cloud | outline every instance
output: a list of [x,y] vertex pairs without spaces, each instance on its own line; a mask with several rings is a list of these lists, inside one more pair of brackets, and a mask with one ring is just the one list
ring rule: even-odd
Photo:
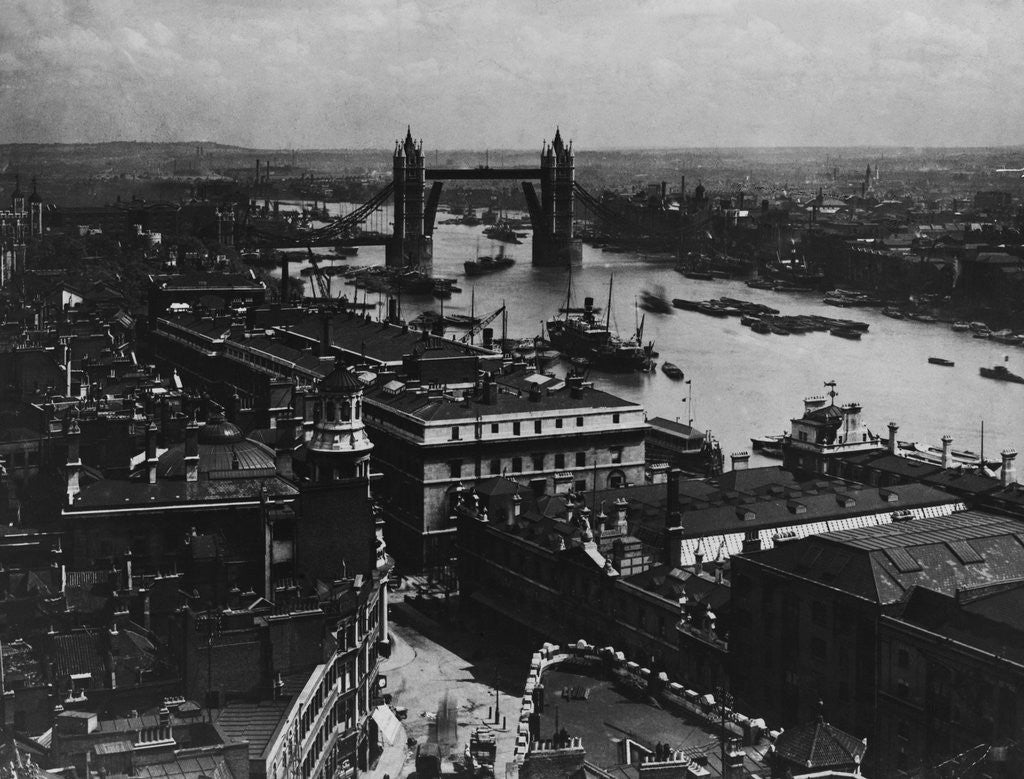
[[386,147],[408,122],[429,147],[534,147],[558,125],[572,129],[579,147],[850,143],[1017,143],[1024,105],[1015,76],[1024,66],[1024,53],[1008,30],[1020,29],[1024,6],[1018,3],[963,4],[947,0],[827,4],[805,0],[370,0],[307,0],[297,5],[272,0],[94,0],[15,0],[0,29],[0,136],[15,141],[142,139],[177,140],[207,139],[264,146]]

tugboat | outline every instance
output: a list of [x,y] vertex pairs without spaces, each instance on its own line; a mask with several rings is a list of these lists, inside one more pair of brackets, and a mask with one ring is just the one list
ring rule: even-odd
[[464,268],[467,276],[476,276],[483,275],[506,269],[515,263],[514,259],[505,255],[504,250],[504,246],[500,246],[497,256],[477,256],[476,260],[469,260],[464,262]]
[[666,299],[664,295],[664,289],[659,287],[656,291],[644,290],[640,295],[639,307],[644,310],[649,312],[663,314],[673,313],[673,308]]
[[[590,366],[608,372],[628,372],[641,370],[651,354],[641,344],[643,324],[639,326],[636,335],[626,341],[611,332],[610,325],[611,299],[613,280],[610,280],[608,304],[604,323],[598,321],[594,313],[593,298],[585,298],[584,311],[582,315],[551,319],[546,323],[548,338],[553,347],[571,357],[584,357]],[[571,282],[564,308],[570,308]]]
[[928,357],[928,363],[948,367],[952,367],[955,365],[954,361],[939,357]]
[[490,239],[520,245],[521,241],[512,225],[506,221],[502,220],[484,230],[484,235]]
[[989,368],[981,367],[980,372],[981,376],[993,379],[1007,382],[1024,384],[1024,377],[1011,372],[1004,365],[999,365]]

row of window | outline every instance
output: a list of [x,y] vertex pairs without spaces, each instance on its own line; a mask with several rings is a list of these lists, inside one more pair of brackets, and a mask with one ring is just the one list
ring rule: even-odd
[[[539,419],[533,420],[533,434],[539,434],[543,433],[545,420]],[[523,432],[523,422],[516,421],[512,423],[512,436],[520,436]],[[460,426],[451,426],[451,440],[460,440]],[[501,434],[501,423],[490,423],[490,432],[493,434]],[[555,418],[554,423],[554,429],[564,429],[564,423],[566,421],[562,418]],[[584,426],[584,416],[577,416],[575,419],[575,428],[581,428]],[[615,412],[612,416],[612,424],[620,424],[620,414]]]
[[[514,473],[524,473],[524,464],[532,465],[532,471],[539,472],[547,469],[547,455],[543,453],[535,453],[526,460],[522,457],[517,456],[510,459],[509,472]],[[464,460],[449,460],[450,478],[457,479],[463,476]],[[566,453],[554,453],[553,458],[553,467],[555,471],[565,470],[567,466]],[[503,459],[495,458],[489,461],[488,475],[501,475],[503,471]],[[623,447],[611,447],[609,451],[611,464],[620,464],[622,461]],[[575,452],[574,463],[576,468],[587,468],[587,461],[586,452]]]

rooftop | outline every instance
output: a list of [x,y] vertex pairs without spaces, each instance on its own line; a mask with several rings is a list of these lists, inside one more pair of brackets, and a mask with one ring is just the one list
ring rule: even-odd
[[914,585],[949,594],[966,589],[1017,581],[1024,570],[1024,525],[1020,521],[978,511],[961,511],[946,517],[935,517],[827,533],[789,542],[750,556],[751,560],[791,572],[882,604],[897,603]]
[[[358,355],[371,361],[400,364],[405,355],[414,354],[433,358],[475,356],[493,356],[492,352],[453,340],[432,336],[394,324],[373,321],[356,315],[337,314],[330,317],[331,346],[352,355]],[[284,327],[273,327],[276,332],[301,337],[311,345],[319,342],[323,327],[321,315],[310,313],[298,322]]]
[[791,763],[810,769],[840,768],[846,766],[860,764],[867,749],[866,743],[820,719],[814,722],[786,729],[776,740],[774,747],[775,753],[781,758]]
[[[499,390],[491,403],[486,402],[483,391],[471,392],[467,400],[424,390],[405,389],[405,385],[375,388],[366,394],[376,404],[385,406],[413,417],[423,422],[472,419],[509,415],[556,411],[584,411],[594,409],[621,409],[625,411],[638,410],[639,405],[598,389],[588,388],[575,394],[559,379],[520,372],[494,378]],[[531,400],[531,386],[539,386],[540,392],[534,392]]]
[[291,706],[293,697],[288,696],[277,700],[251,701],[239,701],[230,703],[220,710],[216,718],[217,725],[230,739],[249,741],[249,759],[257,761],[264,759],[266,750]]

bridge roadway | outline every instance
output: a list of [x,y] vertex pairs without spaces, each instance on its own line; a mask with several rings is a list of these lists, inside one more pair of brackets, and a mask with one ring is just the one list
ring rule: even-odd
[[429,181],[458,180],[517,180],[530,179],[537,180],[541,178],[542,172],[541,168],[498,168],[483,167],[470,169],[434,169],[426,168],[425,173],[425,179]]

